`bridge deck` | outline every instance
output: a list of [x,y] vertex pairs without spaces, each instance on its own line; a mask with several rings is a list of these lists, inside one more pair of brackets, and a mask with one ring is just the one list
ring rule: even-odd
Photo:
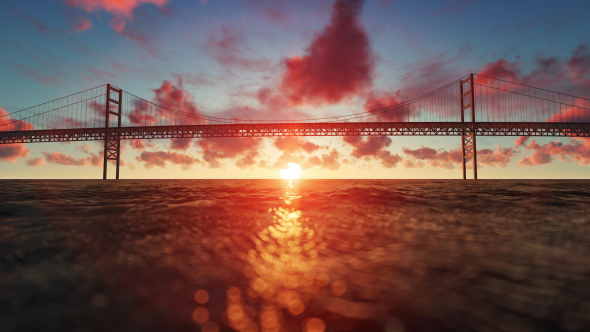
[[[338,123],[278,123],[171,126],[117,127],[108,129],[111,135],[120,134],[120,139],[153,139],[176,138],[231,137],[263,137],[286,136],[440,136],[460,136],[462,131],[475,127],[478,136],[547,136],[590,137],[590,123],[571,123],[483,122],[471,123],[449,122],[340,122]],[[82,129],[63,129],[18,131],[0,132],[0,144],[49,142],[104,140],[105,136],[105,128],[84,128]]]

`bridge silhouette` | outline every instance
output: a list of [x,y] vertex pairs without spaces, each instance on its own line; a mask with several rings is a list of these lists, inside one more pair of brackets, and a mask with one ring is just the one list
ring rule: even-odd
[[590,137],[590,99],[579,97],[500,79],[480,75],[470,74],[417,98],[379,109],[343,116],[293,120],[259,120],[222,118],[202,115],[195,109],[178,110],[159,105],[136,96],[110,84],[103,85],[18,111],[0,116],[0,144],[104,140],[103,180],[107,178],[108,161],[114,161],[118,180],[121,151],[121,139],[153,139],[176,138],[310,136],[460,136],[462,145],[463,179],[467,179],[467,161],[472,159],[473,177],[477,180],[477,159],[476,136],[545,136]]

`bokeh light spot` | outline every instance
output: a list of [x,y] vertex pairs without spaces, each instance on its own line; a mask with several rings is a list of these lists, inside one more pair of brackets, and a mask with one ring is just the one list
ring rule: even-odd
[[241,291],[236,287],[230,287],[227,292],[227,298],[232,301],[236,301],[239,300],[241,293]]
[[207,291],[205,290],[198,290],[195,294],[195,301],[201,304],[203,304],[207,303],[209,299],[209,295]]
[[201,326],[201,332],[219,332],[219,326],[214,322],[207,322]]
[[312,319],[305,320],[303,323],[302,330],[305,332],[324,332],[326,327],[325,324],[322,319],[318,318],[310,318]]
[[341,280],[336,280],[332,285],[332,294],[336,296],[340,296],[344,294],[346,292],[347,288],[347,284],[345,281]]
[[329,280],[330,280],[328,275],[324,274],[319,274],[317,277],[316,281],[317,285],[321,287],[325,286],[329,284]]
[[208,321],[209,317],[209,311],[204,307],[197,307],[193,312],[192,316],[194,321],[198,324],[203,324]]

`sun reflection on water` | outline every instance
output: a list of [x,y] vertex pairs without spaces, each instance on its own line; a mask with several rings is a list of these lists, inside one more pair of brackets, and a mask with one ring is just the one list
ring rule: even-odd
[[[237,331],[261,331],[265,332],[280,331],[297,331],[322,332],[326,329],[322,318],[301,316],[309,305],[311,297],[319,291],[320,287],[328,285],[329,279],[325,274],[317,275],[316,270],[317,245],[314,239],[315,232],[309,224],[309,219],[303,216],[302,211],[292,207],[294,201],[300,198],[295,191],[293,183],[289,181],[284,196],[279,198],[283,199],[286,206],[267,209],[272,219],[270,225],[260,230],[253,239],[256,248],[249,251],[247,257],[248,264],[244,269],[244,275],[249,279],[248,286],[243,292],[237,287],[232,287],[228,290],[226,303],[227,307],[226,314],[229,326]],[[293,317],[300,316],[298,320],[288,319],[287,315]],[[299,320],[299,325],[293,322]]]
[[292,182],[292,180],[289,180],[286,190],[285,195],[282,197],[279,198],[285,201],[285,204],[290,205],[293,201],[294,200],[299,198],[302,196],[297,196],[297,195],[294,190],[294,186]]

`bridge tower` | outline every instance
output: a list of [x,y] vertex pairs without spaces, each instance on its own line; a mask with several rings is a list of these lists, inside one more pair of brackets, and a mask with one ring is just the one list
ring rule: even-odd
[[[110,115],[117,116],[117,127],[121,127],[122,113],[122,90],[114,87],[110,84],[107,84],[105,114],[105,127],[104,154],[103,175],[103,179],[107,180],[107,169],[109,160],[116,160],[116,179],[119,180],[120,152],[120,133],[109,130],[110,121],[109,117]],[[113,99],[111,94],[114,93],[118,94],[118,99]],[[117,112],[112,110],[116,108]],[[116,107],[110,107],[113,105]]]
[[[468,78],[460,81],[460,91],[461,119],[461,123],[470,122],[473,124],[467,126],[463,125],[461,134],[462,138],[462,155],[463,175],[463,179],[466,179],[466,165],[467,159],[472,158],[473,162],[473,174],[475,181],[477,178],[477,168],[476,145],[475,111],[474,80],[473,74],[470,74]],[[470,121],[465,121],[465,110],[470,108]],[[467,92],[465,87],[468,83]]]

